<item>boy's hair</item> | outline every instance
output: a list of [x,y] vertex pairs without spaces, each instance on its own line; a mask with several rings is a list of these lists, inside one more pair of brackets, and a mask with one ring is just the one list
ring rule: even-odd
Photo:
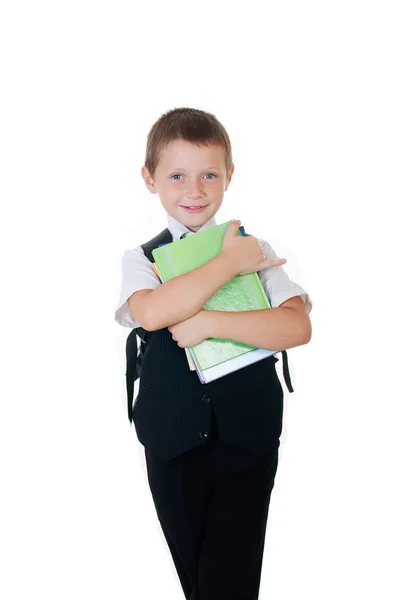
[[230,139],[227,132],[223,126],[213,114],[197,109],[183,107],[170,110],[162,115],[155,123],[148,134],[145,161],[145,165],[153,177],[160,158],[160,151],[172,141],[181,139],[199,145],[219,144],[225,149],[226,168],[228,171],[232,164],[232,152]]

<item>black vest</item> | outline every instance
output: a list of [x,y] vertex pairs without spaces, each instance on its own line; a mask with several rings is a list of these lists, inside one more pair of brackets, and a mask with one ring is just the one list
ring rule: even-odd
[[[217,422],[218,436],[221,441],[240,447],[255,454],[263,454],[278,439],[282,431],[283,405],[283,391],[275,366],[278,358],[272,356],[206,384],[201,383],[196,372],[189,369],[185,351],[172,338],[172,334],[165,328],[151,333],[146,344],[141,364],[139,393],[131,411],[138,439],[142,444],[164,460],[169,460],[207,442],[211,435],[212,411]],[[136,347],[135,329],[129,335],[127,341],[130,350],[127,354],[127,381],[128,397],[132,404],[134,384],[131,368],[135,367],[131,351],[131,344]],[[289,376],[286,351],[283,351],[284,360],[283,371],[289,391],[293,391]]]

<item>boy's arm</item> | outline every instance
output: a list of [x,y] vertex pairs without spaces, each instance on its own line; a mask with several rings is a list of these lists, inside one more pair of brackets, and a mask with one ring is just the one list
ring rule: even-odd
[[296,296],[287,300],[277,307],[260,310],[237,312],[228,312],[208,310],[204,309],[189,319],[169,327],[174,340],[183,348],[190,348],[200,344],[203,340],[211,338],[231,340],[258,348],[279,351],[286,350],[309,342],[312,335],[312,329],[306,306],[300,296]]
[[301,296],[296,296],[284,302],[278,307],[261,310],[238,312],[203,311],[204,325],[208,337],[223,339],[229,339],[258,348],[262,348],[270,350],[284,350],[308,343],[312,335],[312,328],[310,319]]
[[128,300],[128,305],[136,320],[148,331],[152,331],[164,328],[187,319],[198,313],[210,297],[220,289],[237,274],[236,269],[229,257],[221,253],[204,265],[185,274],[174,278],[152,290],[141,290],[134,293]]

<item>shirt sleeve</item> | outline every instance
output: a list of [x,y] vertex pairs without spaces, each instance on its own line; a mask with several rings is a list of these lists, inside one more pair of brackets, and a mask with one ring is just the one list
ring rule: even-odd
[[[295,296],[300,295],[305,305],[308,314],[311,312],[313,303],[309,295],[300,285],[289,278],[282,265],[275,267],[269,267],[259,271],[260,280],[263,285],[264,289],[272,307],[277,307],[287,300]],[[280,258],[268,242],[257,238],[258,241],[266,252],[266,258],[272,260],[276,260]]]
[[141,326],[139,322],[133,316],[128,305],[127,301],[132,294],[140,290],[147,289],[154,289],[161,284],[153,269],[152,263],[146,258],[141,247],[140,245],[136,248],[125,251],[122,259],[122,277],[120,297],[117,309],[115,313],[115,319],[120,325],[134,329]]

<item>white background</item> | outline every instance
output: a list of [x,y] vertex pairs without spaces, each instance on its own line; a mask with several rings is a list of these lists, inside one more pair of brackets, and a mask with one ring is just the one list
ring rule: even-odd
[[0,594],[4,600],[35,598],[56,600],[184,598],[158,522],[146,478],[143,450],[126,418],[124,343],[129,331],[113,321],[119,298],[122,252],[145,241],[165,226],[165,215],[157,197],[148,193],[140,176],[148,130],[161,113],[183,105],[214,112],[230,134],[236,171],[217,220],[240,218],[247,231],[269,241],[279,256],[287,258],[286,273],[307,290],[313,300],[312,341],[288,352],[294,394],[288,394],[282,375],[282,359],[277,365],[285,393],[285,415],[279,466],[269,512],[260,597],[272,600],[397,599],[397,505],[396,263],[397,145],[397,24],[393,2],[309,2],[188,2],[143,3],[138,7],[132,2],[19,2],[4,2],[0,12],[1,102],[1,371],[0,456],[1,463]]

